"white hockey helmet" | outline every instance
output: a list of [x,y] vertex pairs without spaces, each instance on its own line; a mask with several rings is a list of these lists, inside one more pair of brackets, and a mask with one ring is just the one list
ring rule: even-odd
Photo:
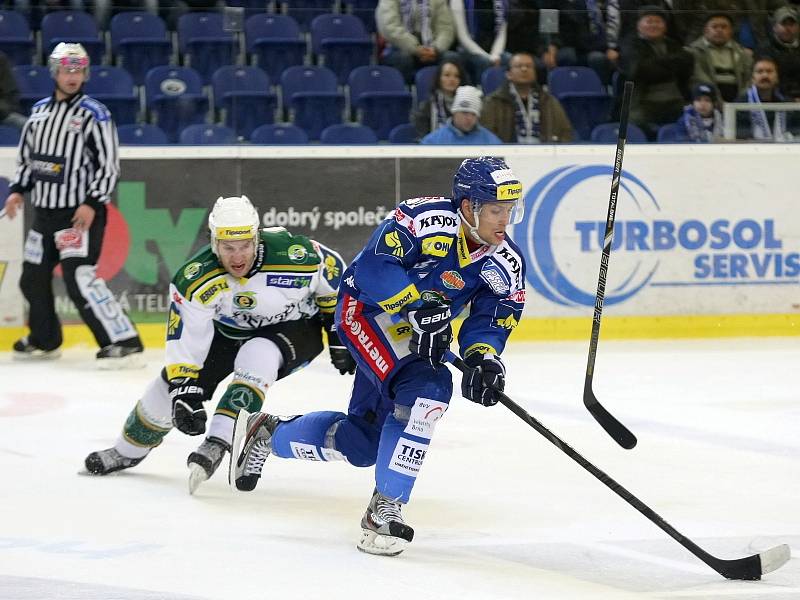
[[89,72],[90,61],[89,57],[83,46],[78,43],[70,43],[60,42],[54,49],[50,55],[48,61],[49,69],[52,77],[55,78],[61,66],[70,70],[75,70],[84,69],[85,79],[88,80],[90,71]]
[[223,240],[239,240],[252,239],[255,247],[257,245],[260,222],[258,212],[247,197],[243,196],[219,197],[216,201],[209,215],[208,223],[210,234],[212,251],[218,255],[218,241]]

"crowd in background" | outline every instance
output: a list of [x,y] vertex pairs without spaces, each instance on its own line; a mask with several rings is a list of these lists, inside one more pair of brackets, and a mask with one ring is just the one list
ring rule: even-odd
[[[737,112],[736,138],[782,142],[800,138],[800,111],[770,110],[768,102],[800,102],[800,27],[797,3],[784,0],[380,0],[331,1],[327,2],[238,3],[242,10],[284,12],[327,9],[375,17],[375,62],[397,68],[411,90],[420,68],[437,66],[430,94],[416,102],[409,117],[417,142],[453,144],[521,143],[561,143],[588,140],[588,135],[579,135],[563,103],[549,87],[549,75],[560,66],[590,67],[611,99],[604,120],[612,123],[619,120],[620,98],[625,81],[635,82],[630,119],[649,141],[655,141],[664,126],[672,127],[675,141],[717,142],[723,138],[722,106],[727,102],[758,104],[758,110]],[[173,30],[180,15],[190,11],[218,11],[232,8],[211,0],[126,0],[16,0],[5,2],[3,8],[25,14],[34,32],[46,12],[61,9],[78,9],[92,13],[103,30],[113,14],[127,10],[145,10],[158,13]],[[0,122],[20,128],[25,119],[16,100],[16,86],[9,61],[0,53]],[[481,93],[485,70],[499,67],[505,70],[505,77],[490,94]]]

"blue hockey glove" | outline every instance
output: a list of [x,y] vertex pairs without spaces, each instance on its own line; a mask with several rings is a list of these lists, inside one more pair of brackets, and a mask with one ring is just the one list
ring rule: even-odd
[[481,354],[476,352],[468,356],[464,362],[471,369],[463,373],[461,387],[463,396],[467,399],[485,406],[494,406],[500,399],[493,390],[503,391],[505,383],[505,368],[500,358],[492,353]]
[[199,435],[205,433],[207,416],[203,406],[205,396],[203,388],[197,385],[194,379],[186,378],[171,380],[169,386],[169,394],[172,401],[172,421],[174,426],[182,432],[188,435]]
[[434,368],[444,363],[444,352],[448,350],[453,338],[452,329],[450,322],[451,316],[450,308],[447,304],[433,303],[426,303],[420,308],[408,311],[407,317],[412,328],[412,335],[409,344],[409,350],[430,363]]

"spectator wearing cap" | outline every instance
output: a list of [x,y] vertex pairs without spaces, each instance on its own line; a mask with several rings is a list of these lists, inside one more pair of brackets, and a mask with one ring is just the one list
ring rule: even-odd
[[605,0],[605,12],[607,47],[607,56],[615,65],[619,59],[619,53],[622,42],[630,35],[635,35],[639,8],[655,6],[662,9],[667,20],[669,37],[679,39],[676,33],[673,4],[675,0]]
[[661,8],[654,6],[640,9],[637,24],[637,34],[630,37],[623,43],[619,67],[626,80],[633,81],[635,85],[631,106],[630,119],[643,130],[651,141],[655,139],[659,126],[676,121],[690,97],[689,83],[693,72],[694,58],[677,40],[667,37],[667,16]]
[[780,91],[777,64],[773,58],[765,56],[756,59],[753,67],[752,78],[752,84],[736,101],[755,105],[752,111],[737,111],[736,129],[737,139],[746,139],[760,141],[786,142],[793,141],[800,128],[798,114],[794,112],[777,111],[769,107],[770,103],[783,102],[787,100]]
[[723,12],[731,16],[734,24],[734,36],[740,44],[746,48],[753,50],[766,39],[769,15],[780,6],[787,5],[788,0],[672,0],[672,7],[675,18],[677,38],[685,44],[689,44],[703,33],[707,14]]
[[506,81],[487,97],[481,120],[482,124],[496,135],[505,143],[525,143],[529,144],[570,142],[573,138],[572,126],[563,108],[556,98],[541,88],[537,81],[536,69],[533,56],[529,53],[522,52],[512,55],[506,73]]
[[694,57],[693,81],[711,83],[715,88],[718,96],[725,102],[730,102],[749,86],[752,68],[752,59],[749,53],[745,51],[744,47],[733,39],[734,22],[730,14],[724,12],[708,13],[704,26],[703,35],[690,44],[689,49]]
[[692,89],[692,103],[685,107],[682,116],[676,121],[683,140],[696,143],[706,143],[720,141],[724,131],[722,116],[720,111],[716,109],[717,98],[714,86],[707,82],[701,82]]
[[759,54],[768,55],[775,59],[777,64],[781,82],[781,90],[785,96],[791,100],[800,101],[800,19],[796,8],[785,6],[775,11],[772,16],[772,27],[768,41],[759,48]]
[[456,91],[451,109],[453,115],[446,124],[422,138],[420,144],[459,145],[487,145],[502,144],[501,140],[493,133],[479,124],[482,106],[481,91],[472,86],[461,86]]

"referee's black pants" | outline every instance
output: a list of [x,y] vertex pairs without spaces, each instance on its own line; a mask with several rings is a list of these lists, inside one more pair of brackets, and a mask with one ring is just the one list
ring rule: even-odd
[[95,217],[89,230],[82,233],[86,240],[75,236],[71,220],[76,209],[36,209],[33,223],[26,240],[20,288],[29,305],[29,342],[41,350],[53,350],[63,343],[62,327],[56,312],[52,282],[54,269],[60,262],[66,288],[70,298],[101,348],[116,342],[126,346],[140,346],[141,342],[134,326],[102,280],[94,275],[94,269],[99,258],[106,224],[106,207],[102,204],[95,212]]

